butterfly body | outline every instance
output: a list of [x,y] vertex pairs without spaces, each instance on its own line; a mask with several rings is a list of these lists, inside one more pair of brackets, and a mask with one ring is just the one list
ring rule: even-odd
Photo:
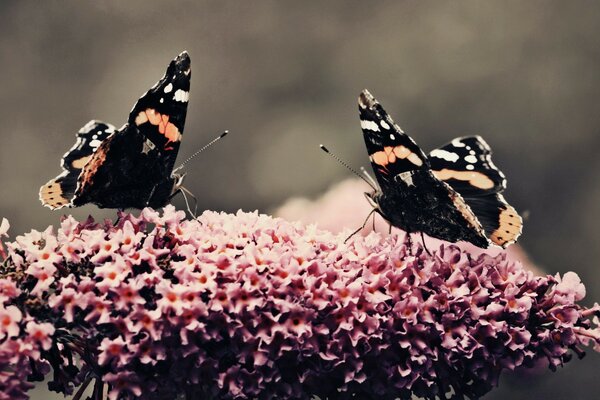
[[521,233],[522,220],[511,206],[504,200],[501,194],[506,185],[506,179],[491,161],[491,150],[485,141],[478,136],[458,138],[446,145],[433,151],[427,156],[410,136],[406,135],[366,89],[359,97],[359,110],[364,139],[379,187],[367,195],[376,211],[391,224],[409,233],[421,232],[433,237],[451,242],[466,241],[484,249],[493,244],[504,247],[514,242]]
[[181,176],[171,174],[171,168],[162,161],[161,157],[143,152],[145,138],[134,129],[127,127],[116,133],[95,152],[99,156],[94,159],[80,179],[82,189],[73,200],[73,206],[77,207],[89,203],[94,204],[101,208],[120,208],[127,207],[140,209],[147,206],[155,208],[161,207],[167,204],[170,197],[175,192],[175,184]]
[[128,208],[161,207],[167,204],[173,195],[180,190],[183,176],[173,172],[185,122],[191,77],[190,60],[187,53],[183,52],[170,63],[164,76],[136,102],[125,125],[118,130],[111,125],[98,121],[91,121],[78,132],[76,144],[62,157],[63,173],[40,188],[40,199],[44,205],[52,209],[81,206],[88,203],[96,204],[99,208]]
[[[448,194],[448,189],[444,183],[439,181],[429,171],[417,171],[402,179],[398,179],[398,184],[386,191],[377,191],[366,194],[372,199],[378,213],[392,224],[408,233],[422,232],[432,237],[441,238],[450,242],[467,241],[486,248],[489,240],[479,231],[473,229],[464,222],[464,217],[455,206],[455,202]],[[427,191],[419,189],[426,187]]]

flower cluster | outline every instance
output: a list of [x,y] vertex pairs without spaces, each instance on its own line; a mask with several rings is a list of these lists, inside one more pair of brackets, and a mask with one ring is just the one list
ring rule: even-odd
[[255,213],[224,214],[207,211],[196,220],[184,220],[184,214],[169,206],[162,214],[146,208],[138,217],[120,212],[117,222],[78,221],[66,216],[58,230],[33,231],[6,245],[6,257],[0,274],[0,399],[27,399],[28,379],[39,380],[51,370],[50,390],[71,394],[94,380],[92,399],[99,400],[106,390],[110,399],[172,399],[177,397],[223,399],[290,399],[409,398],[413,395],[428,398],[478,398],[494,386],[503,370],[532,365],[543,358],[554,369],[590,345],[600,351],[599,304],[587,309],[577,304],[586,292],[576,274],[537,277],[503,255],[474,257],[452,245],[442,245],[429,256],[416,242],[410,248],[396,236],[383,237],[375,233],[343,243],[346,237]]

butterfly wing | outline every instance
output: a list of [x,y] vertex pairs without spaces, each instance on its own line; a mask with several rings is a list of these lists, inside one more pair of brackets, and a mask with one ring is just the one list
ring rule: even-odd
[[428,156],[433,174],[437,178],[445,182],[461,195],[482,225],[487,237],[494,243],[503,247],[515,242],[522,230],[522,220],[514,208],[508,204],[501,194],[506,188],[506,180],[504,174],[492,163],[490,146],[479,136],[460,137],[443,146],[430,152]]
[[39,196],[43,205],[53,209],[58,209],[72,205],[72,200],[75,194],[77,186],[77,180],[82,170],[90,160],[101,144],[116,131],[115,127],[109,124],[96,120],[92,120],[78,131],[75,145],[61,158],[61,166],[64,172],[48,182],[40,188]]
[[396,124],[379,103],[367,90],[363,90],[359,96],[359,109],[361,126],[367,149],[375,175],[379,184],[384,191],[394,185],[395,180],[413,171],[429,168],[429,164],[426,156],[417,144]]

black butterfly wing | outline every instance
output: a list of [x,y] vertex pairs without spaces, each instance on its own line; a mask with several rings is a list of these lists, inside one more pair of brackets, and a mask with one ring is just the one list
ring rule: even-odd
[[172,173],[183,132],[186,117],[191,75],[191,62],[188,53],[184,52],[171,61],[163,77],[137,101],[130,113],[128,123],[108,141],[103,143],[79,176],[78,187],[74,201],[75,206],[91,202],[103,208],[142,208],[146,206],[157,207],[164,206],[168,201],[175,183]]
[[116,130],[114,126],[100,121],[92,120],[78,131],[75,145],[61,158],[61,166],[64,172],[48,182],[40,188],[39,196],[43,205],[53,209],[58,209],[72,205],[72,200],[75,194],[77,186],[77,180],[82,170],[102,143],[111,135],[115,133]]
[[361,126],[366,146],[377,181],[383,190],[394,185],[395,180],[400,179],[405,176],[410,176],[410,172],[429,168],[427,157],[413,139],[402,131],[400,127],[396,124],[379,103],[367,90],[362,90],[358,100]]
[[459,193],[482,225],[487,237],[495,244],[504,247],[515,242],[522,231],[522,220],[514,208],[508,204],[501,194],[506,189],[506,180],[504,174],[492,163],[490,146],[479,136],[460,137],[439,148],[431,151],[428,157],[434,176],[450,185],[455,191]]
[[437,178],[446,182],[462,195],[467,197],[485,195],[502,192],[506,187],[506,180],[504,175],[493,163],[491,159],[491,150],[488,144],[479,136],[469,136],[457,138],[445,145],[430,152],[428,156],[432,171]]

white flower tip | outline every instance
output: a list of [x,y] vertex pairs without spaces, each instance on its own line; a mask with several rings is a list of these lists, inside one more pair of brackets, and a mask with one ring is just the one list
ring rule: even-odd
[[8,236],[7,233],[10,227],[10,225],[7,219],[6,218],[2,218],[2,222],[0,224],[0,237],[4,236]]

